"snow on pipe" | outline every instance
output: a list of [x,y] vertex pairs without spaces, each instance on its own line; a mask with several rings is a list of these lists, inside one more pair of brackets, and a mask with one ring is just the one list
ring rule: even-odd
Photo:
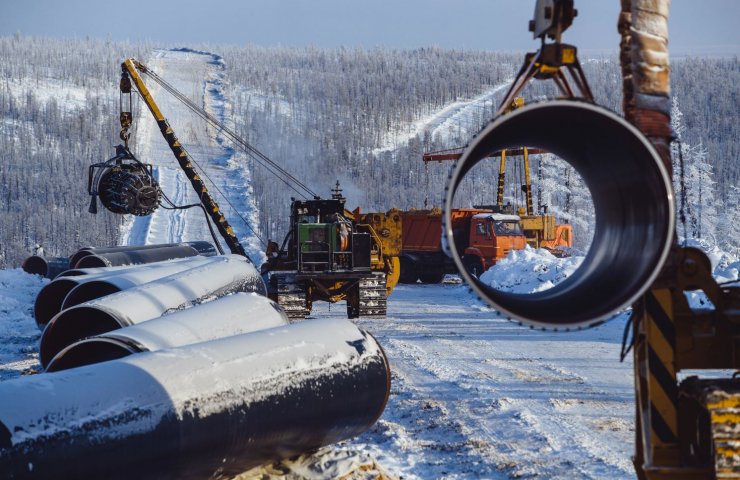
[[212,261],[202,265],[64,310],[53,317],[45,328],[40,341],[40,362],[45,369],[50,360],[64,348],[82,339],[153,319],[171,311],[185,308],[201,302],[240,291],[266,294],[266,288],[258,271],[244,256],[232,255],[212,257]]
[[182,346],[286,325],[290,322],[281,307],[267,297],[253,293],[244,293],[240,292],[164,316],[76,342],[59,352],[50,362],[46,369],[47,373],[124,357],[131,354]]
[[76,266],[79,261],[86,256],[107,254],[114,253],[156,249],[170,247],[185,246],[189,246],[197,250],[200,255],[209,256],[216,255],[217,252],[213,244],[207,241],[194,241],[188,242],[161,244],[134,246],[96,247],[85,247],[80,249],[71,256],[69,262],[70,266],[77,268]]
[[[124,267],[116,267],[108,269],[96,269],[96,273],[79,276],[61,276],[55,279],[40,290],[34,302],[34,315],[38,328],[43,330],[51,319],[62,310],[64,300],[73,289],[82,284],[115,276],[121,276],[125,278],[136,278],[143,282],[169,275],[200,265],[209,261],[210,257],[193,257],[164,262]],[[138,273],[134,277],[134,272]]]
[[[445,200],[443,238],[446,250],[471,288],[495,309],[519,321],[539,327],[556,328],[579,328],[599,323],[632,303],[650,287],[662,268],[670,249],[674,227],[674,207],[671,180],[654,147],[637,129],[611,111],[585,102],[558,100],[529,105],[494,119],[468,146],[450,175]],[[480,161],[492,152],[524,145],[541,148],[557,155],[577,169],[590,191],[594,206],[596,223],[593,241],[581,266],[566,280],[548,290],[532,294],[516,294],[497,291],[468,274],[457,250],[450,247],[454,242],[450,219],[455,192],[466,174]]]
[[64,298],[59,311],[93,300],[141,285],[145,283],[211,262],[216,257],[198,257],[188,257],[167,262],[160,262],[144,265],[167,265],[153,269],[135,269],[111,275],[85,279],[72,288]]
[[198,251],[189,246],[174,246],[154,249],[140,250],[134,250],[123,252],[116,252],[97,254],[86,256],[80,259],[75,266],[77,268],[85,268],[106,267],[126,265],[135,265],[188,257],[199,256]]
[[68,257],[47,257],[36,255],[34,255],[25,259],[20,267],[26,272],[32,274],[37,274],[51,279],[69,268],[70,265]]
[[230,478],[248,469],[356,436],[371,427],[384,410],[390,390],[390,373],[387,360],[377,340],[345,319],[320,319],[178,348],[132,355],[125,358],[57,372],[22,377],[0,383],[0,471],[9,479],[75,478],[150,479]]

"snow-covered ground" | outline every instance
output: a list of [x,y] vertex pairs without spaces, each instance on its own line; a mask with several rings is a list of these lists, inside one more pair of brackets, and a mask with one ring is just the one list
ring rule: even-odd
[[430,137],[442,142],[453,134],[458,135],[464,138],[469,138],[478,133],[480,126],[479,117],[495,109],[510,83],[511,79],[498,85],[491,87],[475,98],[468,100],[461,100],[451,103],[443,108],[423,118],[390,131],[383,140],[383,145],[373,150],[373,154],[378,155],[384,152],[390,152],[408,143],[410,139],[428,132]]
[[[461,284],[421,285],[399,285],[388,300],[388,318],[358,322],[378,339],[389,357],[394,378],[388,406],[376,425],[359,437],[313,455],[281,464],[281,468],[305,474],[286,478],[332,478],[332,472],[345,471],[353,465],[375,466],[405,479],[530,478],[565,479],[593,478],[598,479],[634,478],[629,458],[632,452],[634,407],[631,357],[623,364],[618,360],[625,315],[592,330],[568,333],[543,332],[517,326],[483,305]],[[0,271],[0,334],[5,341],[0,348],[0,382],[39,369],[37,352],[39,333],[32,317],[33,298],[46,281],[17,269]],[[557,259],[542,251],[528,250],[501,263],[485,273],[490,282],[516,292],[535,291],[573,270],[579,259]],[[715,249],[707,249],[717,278],[723,281],[738,280],[739,259]],[[345,317],[344,305],[315,304],[312,318]],[[260,469],[242,478],[273,478]],[[519,284],[505,284],[505,278],[522,278]]]
[[[631,361],[619,364],[619,350],[624,318],[586,332],[566,334],[535,331],[508,322],[473,298],[464,285],[400,285],[390,298],[387,320],[362,321],[363,326],[376,335],[390,358],[393,375],[392,393],[385,414],[371,431],[351,442],[372,452],[384,467],[407,478],[586,478],[630,478],[634,405]],[[316,316],[341,315],[341,309],[317,311]]]

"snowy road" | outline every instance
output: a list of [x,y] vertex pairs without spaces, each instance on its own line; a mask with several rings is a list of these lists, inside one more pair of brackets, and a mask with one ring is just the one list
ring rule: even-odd
[[[394,376],[391,398],[383,417],[372,430],[351,443],[369,450],[385,468],[406,478],[604,478],[633,478],[631,463],[634,407],[631,362],[620,364],[618,360],[623,321],[618,320],[585,332],[566,334],[534,331],[500,319],[497,314],[483,307],[460,285],[398,286],[389,300],[389,319],[365,321],[361,324],[377,337],[389,356]],[[319,305],[315,317],[341,316],[344,308]]]

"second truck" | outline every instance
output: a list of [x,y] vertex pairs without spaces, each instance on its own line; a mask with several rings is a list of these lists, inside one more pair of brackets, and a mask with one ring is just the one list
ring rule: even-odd
[[[524,249],[526,245],[526,239],[520,223],[520,216],[496,213],[487,209],[458,209],[453,212],[452,224],[455,240],[455,247],[462,257],[466,268],[471,274],[478,276],[488,268],[508,255],[511,250]],[[443,251],[441,242],[442,222],[442,213],[439,208],[429,210],[412,210],[401,213],[403,234],[402,239],[403,243],[400,261],[401,269],[400,282],[405,283],[440,283],[446,274],[458,273],[454,263]]]

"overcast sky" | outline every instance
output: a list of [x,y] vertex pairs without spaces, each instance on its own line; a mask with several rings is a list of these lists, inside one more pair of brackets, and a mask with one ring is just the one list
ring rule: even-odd
[[[165,0],[130,0],[121,2],[84,0],[0,0],[0,35],[19,33],[26,35],[81,38],[89,37],[137,40],[146,39],[169,44],[187,45],[209,43],[274,45],[359,46],[367,47],[384,46],[407,48],[435,45],[439,47],[496,50],[532,50],[538,46],[526,28],[534,9],[535,0]],[[740,0],[673,0],[670,21],[670,51],[674,53],[740,54]],[[616,52],[618,44],[616,23],[620,0],[575,0],[580,15],[565,36],[565,41],[576,45],[584,52]]]

